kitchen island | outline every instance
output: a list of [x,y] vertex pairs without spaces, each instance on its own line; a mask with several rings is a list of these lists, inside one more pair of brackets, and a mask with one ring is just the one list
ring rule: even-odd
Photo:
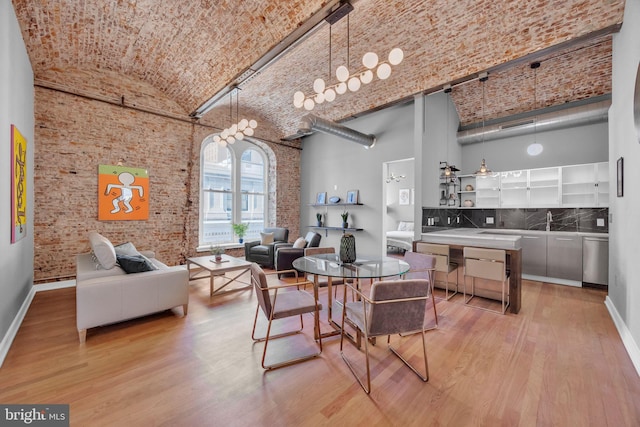
[[450,249],[450,260],[456,263],[460,266],[463,266],[463,251],[464,247],[477,247],[495,249],[501,249],[506,251],[510,273],[509,290],[510,300],[510,304],[509,308],[511,313],[517,314],[521,306],[522,262],[520,236],[508,235],[496,233],[494,234],[484,229],[468,228],[459,228],[426,233],[422,233],[421,240],[413,243],[413,250],[416,251],[416,243],[423,242],[449,245]]

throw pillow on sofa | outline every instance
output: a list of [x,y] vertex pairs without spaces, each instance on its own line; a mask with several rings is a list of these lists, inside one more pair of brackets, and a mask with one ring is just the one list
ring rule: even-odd
[[142,257],[147,260],[154,270],[157,269],[153,263],[148,257],[140,253],[130,241],[125,243],[121,244],[114,247],[116,254],[116,256],[121,255],[135,256]]
[[110,241],[105,237],[94,231],[89,233],[89,240],[93,254],[97,261],[103,269],[112,269],[116,264],[116,255],[114,247]]
[[306,240],[302,237],[299,237],[293,244],[292,248],[305,248],[307,244]]
[[261,245],[268,245],[274,243],[274,233],[267,233],[261,232]]
[[114,246],[114,249],[116,253],[116,256],[121,255],[125,255],[134,256],[141,255],[137,250],[135,246],[131,242],[127,242],[119,245]]
[[145,257],[141,255],[117,255],[117,261],[120,266],[127,274],[143,272],[156,270],[157,268]]

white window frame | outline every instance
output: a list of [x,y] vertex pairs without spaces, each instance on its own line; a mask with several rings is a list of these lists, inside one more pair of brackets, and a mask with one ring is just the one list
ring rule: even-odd
[[[250,149],[255,151],[262,157],[263,163],[263,171],[264,189],[263,187],[264,218],[263,222],[258,228],[263,229],[268,222],[269,214],[268,210],[269,182],[269,159],[263,148],[258,145],[247,140],[242,140],[226,147],[229,151],[232,162],[231,169],[231,179],[232,215],[229,223],[238,223],[242,221],[242,198],[243,194],[241,190],[242,158],[243,153]],[[198,237],[199,235],[198,251],[204,251],[209,249],[213,245],[221,246],[227,248],[242,247],[235,235],[232,241],[215,243],[205,239],[205,209],[203,201],[206,200],[206,194],[210,191],[204,188],[204,165],[205,159],[204,152],[207,146],[214,143],[211,135],[203,141],[201,146],[200,165],[200,205],[198,222],[199,230]],[[229,194],[222,191],[221,194]]]

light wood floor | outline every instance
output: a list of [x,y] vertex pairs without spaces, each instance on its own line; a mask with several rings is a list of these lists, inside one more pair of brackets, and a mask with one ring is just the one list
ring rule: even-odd
[[[521,313],[504,316],[469,307],[455,301],[438,301],[440,328],[426,333],[431,380],[424,384],[379,342],[373,349],[372,394],[368,397],[357,384],[339,355],[339,339],[324,339],[324,350],[319,359],[265,373],[259,365],[263,344],[253,344],[250,336],[256,297],[250,290],[210,299],[206,280],[192,283],[188,317],[177,317],[171,311],[111,326],[89,330],[86,345],[79,345],[75,324],[75,290],[71,288],[37,293],[0,372],[0,403],[69,403],[72,426],[153,426],[276,426],[356,425],[371,426],[640,426],[640,379],[634,369],[604,305],[606,292],[524,281]],[[417,362],[420,346],[413,336],[403,348]],[[313,330],[310,316],[305,323],[306,339]],[[353,358],[362,356],[350,344],[346,349]]]

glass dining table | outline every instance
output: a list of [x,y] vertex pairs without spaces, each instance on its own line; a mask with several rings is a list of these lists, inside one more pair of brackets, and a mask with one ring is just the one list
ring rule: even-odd
[[[353,263],[343,263],[337,253],[302,256],[293,261],[293,268],[301,272],[314,276],[314,287],[318,290],[318,279],[322,276],[328,277],[327,286],[328,303],[327,312],[327,321],[335,330],[320,335],[324,337],[340,334],[339,324],[333,320],[332,313],[334,306],[332,299],[332,289],[333,279],[340,279],[344,281],[353,281],[357,287],[362,279],[380,280],[385,277],[400,276],[409,271],[410,267],[408,263],[400,259],[385,256],[357,258]],[[341,303],[336,300],[337,306],[341,308]]]

